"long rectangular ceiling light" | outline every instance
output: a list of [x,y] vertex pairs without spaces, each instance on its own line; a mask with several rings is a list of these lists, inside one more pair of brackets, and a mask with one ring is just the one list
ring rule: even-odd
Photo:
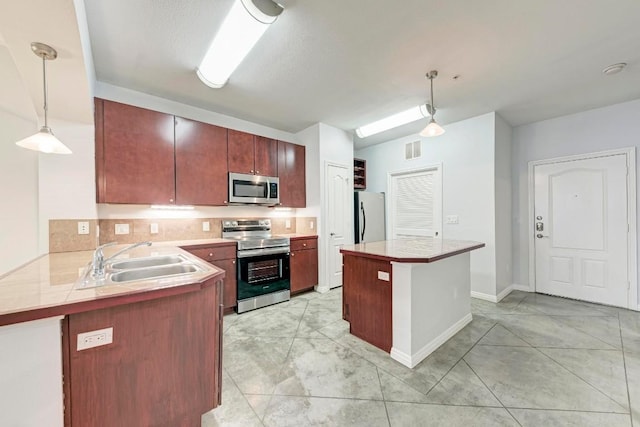
[[364,138],[390,129],[418,120],[430,116],[426,105],[420,105],[407,110],[382,119],[360,127],[356,129],[356,133],[360,138]]
[[236,0],[222,24],[197,70],[197,74],[201,81],[212,88],[220,88],[224,86],[233,72],[248,54],[264,33],[270,24],[274,22],[284,9],[272,0]]

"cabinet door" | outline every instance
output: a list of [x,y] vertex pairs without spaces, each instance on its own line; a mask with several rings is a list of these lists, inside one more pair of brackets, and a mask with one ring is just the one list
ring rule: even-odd
[[227,259],[225,260],[217,260],[210,262],[214,265],[226,271],[225,272],[223,295],[224,308],[227,310],[232,309],[237,305],[237,267],[235,259]]
[[260,136],[255,136],[255,174],[266,176],[277,176],[278,172],[278,141],[276,140]]
[[176,186],[176,204],[211,205],[226,205],[228,189],[227,150],[227,129],[220,127],[182,118],[176,116],[175,123],[175,132],[176,144],[175,148]]
[[280,202],[282,206],[299,208],[306,207],[305,159],[305,146],[278,141],[278,175],[280,179]]
[[318,262],[317,255],[317,250],[303,250],[291,252],[290,263],[290,281],[291,293],[312,289],[317,283]]
[[97,202],[102,203],[156,204],[174,204],[175,196],[174,137],[174,116],[110,101],[96,99],[96,154]]
[[232,172],[248,174],[254,174],[255,170],[254,165],[254,135],[236,130],[228,129],[228,168],[229,172]]

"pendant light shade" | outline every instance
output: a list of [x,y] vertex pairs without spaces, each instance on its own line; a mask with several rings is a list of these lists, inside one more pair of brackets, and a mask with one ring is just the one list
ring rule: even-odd
[[433,70],[426,74],[426,76],[430,81],[430,94],[431,102],[428,108],[431,114],[431,118],[428,124],[419,134],[425,137],[432,137],[439,136],[445,133],[445,130],[436,122],[434,117],[436,112],[433,99],[433,80],[437,77],[438,73],[437,70]]
[[73,152],[56,138],[48,124],[47,114],[48,110],[46,68],[46,60],[53,60],[57,58],[57,54],[56,50],[46,44],[33,42],[31,48],[35,55],[42,58],[43,64],[44,117],[44,124],[38,133],[35,134],[15,143],[20,147],[44,153],[61,154],[70,154]]

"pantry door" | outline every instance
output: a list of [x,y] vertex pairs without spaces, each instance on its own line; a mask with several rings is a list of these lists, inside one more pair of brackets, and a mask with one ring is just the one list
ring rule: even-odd
[[353,196],[352,169],[345,165],[326,163],[326,200],[327,228],[324,234],[328,241],[326,258],[327,262],[327,281],[330,289],[342,285],[343,270],[342,265],[342,255],[339,251],[344,244],[353,244]]
[[628,219],[627,154],[618,154],[533,165],[534,193],[534,223],[532,229],[535,252],[535,288],[537,292],[628,308],[630,303],[628,256],[629,223]]

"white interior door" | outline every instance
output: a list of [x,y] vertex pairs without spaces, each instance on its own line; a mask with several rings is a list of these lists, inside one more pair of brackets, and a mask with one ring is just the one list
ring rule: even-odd
[[351,181],[351,170],[346,166],[328,164],[326,169],[327,189],[327,228],[326,232],[328,237],[327,256],[328,280],[330,289],[342,285],[342,254],[339,252],[341,247],[346,244],[352,243],[352,232],[351,225],[353,221],[352,205],[353,189]]
[[441,166],[435,166],[423,170],[397,173],[390,174],[388,187],[389,191],[388,205],[390,228],[390,235],[392,239],[397,239],[419,237],[441,237],[442,221],[442,199]]
[[607,156],[538,165],[534,166],[534,211],[535,281],[536,291],[561,296],[629,308],[628,248],[627,187],[627,159],[625,154]]

